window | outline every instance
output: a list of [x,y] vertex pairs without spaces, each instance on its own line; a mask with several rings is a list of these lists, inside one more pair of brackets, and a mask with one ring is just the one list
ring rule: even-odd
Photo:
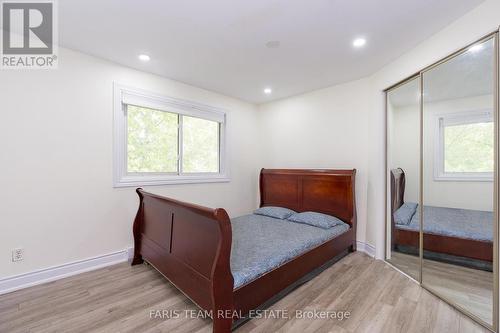
[[228,181],[224,158],[225,136],[225,113],[215,108],[199,104],[156,95],[142,91],[121,86],[115,84],[114,137],[114,183],[115,187],[147,185],[157,185],[179,183],[216,182]]
[[178,169],[178,115],[157,110],[130,105],[126,105],[127,125],[127,173],[177,173]]
[[182,170],[187,173],[211,172],[214,173],[219,171],[219,123],[189,116],[185,116],[182,120],[183,136],[183,141],[182,150],[183,154],[182,165]]
[[438,143],[435,167],[435,180],[463,181],[492,181],[494,168],[494,133],[493,114],[491,110],[486,110],[482,111],[476,111],[443,115],[438,116]]

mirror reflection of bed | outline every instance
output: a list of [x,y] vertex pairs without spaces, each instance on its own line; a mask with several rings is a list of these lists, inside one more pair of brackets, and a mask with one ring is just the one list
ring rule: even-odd
[[[474,310],[475,314],[481,317],[486,321],[491,319],[493,273],[493,226],[494,220],[492,210],[483,210],[425,205],[421,208],[417,203],[404,200],[406,177],[404,170],[397,168],[391,170],[391,196],[393,200],[392,215],[392,250],[391,260],[396,266],[401,267],[411,276],[419,276],[419,233],[421,220],[423,229],[423,281],[444,296],[456,302]],[[423,211],[424,219],[419,218]]]
[[416,202],[404,202],[405,172],[399,168],[391,170],[391,183],[395,185],[392,194],[394,199],[393,214],[394,227],[393,232],[393,249],[398,252],[408,254],[418,254],[420,222],[420,216],[423,209],[424,258],[441,262],[492,272],[493,248],[493,212],[489,211],[425,205],[422,210]]

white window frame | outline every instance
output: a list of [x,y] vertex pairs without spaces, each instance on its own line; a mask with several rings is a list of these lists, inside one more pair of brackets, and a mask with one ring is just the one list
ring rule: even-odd
[[434,167],[434,181],[463,181],[486,182],[493,182],[493,172],[445,172],[444,167],[445,158],[444,143],[444,127],[452,125],[461,125],[485,122],[492,122],[494,121],[492,109],[486,109],[482,110],[475,110],[462,112],[441,114],[436,115],[436,139]]
[[[113,158],[113,187],[124,187],[157,185],[226,182],[230,181],[228,169],[226,146],[226,113],[222,109],[189,101],[163,96],[140,89],[128,87],[114,82],[114,105]],[[127,173],[127,120],[126,109],[127,105],[133,105],[145,107],[157,110],[219,122],[219,173],[183,173],[181,160],[182,152],[182,123],[179,121],[179,136],[178,173]]]

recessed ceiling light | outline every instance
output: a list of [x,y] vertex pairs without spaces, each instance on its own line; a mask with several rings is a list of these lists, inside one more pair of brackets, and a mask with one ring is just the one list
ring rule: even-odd
[[472,46],[467,50],[474,53],[477,52],[478,52],[483,49],[483,45],[481,44],[477,44]]
[[141,54],[138,56],[139,60],[140,60],[144,62],[146,62],[150,61],[150,56],[145,54]]
[[366,39],[364,38],[357,38],[353,41],[352,45],[357,48],[363,47],[366,43]]
[[281,42],[276,40],[274,41],[269,41],[265,44],[267,48],[279,48],[281,43],[279,43]]
[[270,88],[266,88],[265,87],[264,92],[266,95],[270,95],[272,93],[272,89]]

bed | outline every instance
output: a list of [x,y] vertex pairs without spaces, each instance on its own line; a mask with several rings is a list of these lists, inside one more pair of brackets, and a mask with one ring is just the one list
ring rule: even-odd
[[312,170],[262,169],[260,173],[260,207],[278,206],[291,209],[297,212],[313,211],[337,217],[343,222],[329,230],[258,215],[248,215],[231,220],[223,208],[212,209],[163,197],[137,189],[140,200],[138,212],[133,225],[134,249],[133,266],[146,261],[154,267],[196,304],[211,315],[213,323],[213,332],[228,332],[248,316],[251,310],[260,309],[271,303],[348,253],[356,250],[355,170]]
[[[422,210],[424,217],[423,222],[423,243],[424,255],[434,258],[440,258],[446,261],[453,261],[478,268],[486,267],[487,270],[491,269],[491,265],[493,258],[493,213],[484,211],[461,209],[442,207],[424,206]],[[421,209],[415,204],[416,208],[408,223],[399,223],[395,220],[395,216],[405,203],[404,199],[405,185],[405,172],[400,168],[391,170],[391,222],[392,244],[393,250],[409,250],[418,254]],[[486,262],[485,266],[479,262]]]

